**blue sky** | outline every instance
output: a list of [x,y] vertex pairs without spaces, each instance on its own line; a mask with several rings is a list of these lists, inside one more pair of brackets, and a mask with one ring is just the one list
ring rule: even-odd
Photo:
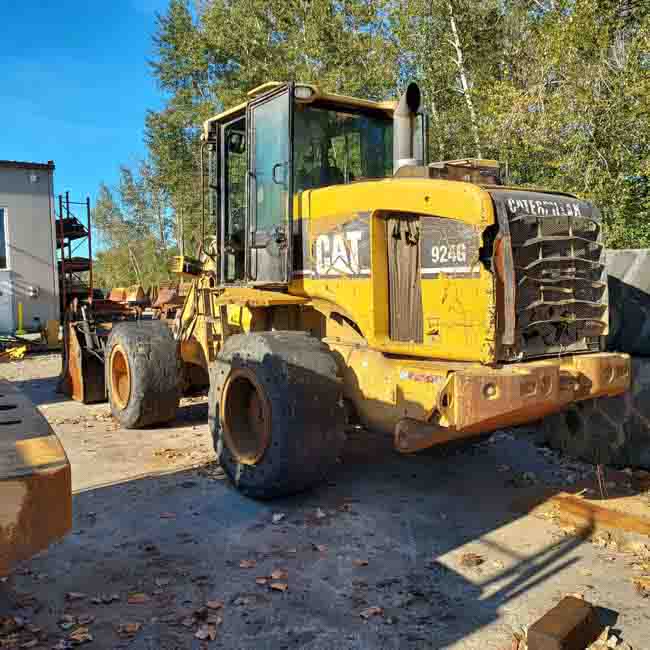
[[159,109],[164,99],[147,65],[153,54],[152,35],[155,29],[155,12],[165,12],[168,0],[0,0],[0,159],[42,161],[55,160],[55,194],[69,189],[73,197],[80,198],[90,195],[93,201],[100,181],[115,184],[120,163],[134,164],[144,156],[143,128],[146,109]]

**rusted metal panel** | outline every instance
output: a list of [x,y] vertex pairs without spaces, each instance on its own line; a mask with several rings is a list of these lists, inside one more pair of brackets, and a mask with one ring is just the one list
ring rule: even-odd
[[176,287],[162,287],[158,292],[157,296],[151,307],[157,310],[171,304],[176,305],[182,304],[183,300],[179,295],[178,288]]
[[572,596],[567,596],[557,605],[531,626],[528,631],[527,644],[529,650],[582,650],[586,648],[598,638],[604,627],[599,621],[594,607],[586,601]]
[[416,452],[441,444],[468,437],[466,433],[432,423],[425,423],[409,418],[403,418],[397,424],[394,431],[394,446],[399,452],[407,454]]
[[87,350],[82,343],[76,323],[67,321],[64,326],[64,339],[62,372],[59,382],[59,390],[76,401],[86,404],[101,402],[106,399],[104,364],[102,360]]
[[0,575],[6,575],[16,563],[29,558],[69,532],[72,524],[72,507],[70,466],[63,448],[47,422],[28,399],[7,381],[0,381],[0,463]]
[[67,350],[67,370],[68,384],[70,387],[70,395],[76,401],[83,402],[84,393],[83,388],[83,363],[82,350],[78,338],[76,330],[73,325],[67,324],[68,345]]
[[423,343],[424,318],[422,301],[420,239],[421,232],[420,217],[412,215],[393,214],[385,219],[388,268],[389,326],[389,335],[392,340]]
[[453,373],[442,391],[438,399],[443,424],[471,433],[483,432],[532,421],[559,411],[574,402],[598,397],[619,395],[629,389],[631,381],[630,359],[627,355],[612,353],[600,353],[591,355],[573,355],[551,360],[537,361],[494,369],[475,367]]

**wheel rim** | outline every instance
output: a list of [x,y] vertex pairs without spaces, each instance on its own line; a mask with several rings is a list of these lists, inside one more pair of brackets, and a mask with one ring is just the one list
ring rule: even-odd
[[110,366],[111,396],[114,403],[121,409],[125,409],[130,399],[131,387],[131,381],[129,365],[126,355],[122,347],[118,345],[112,349],[110,360]]
[[263,388],[257,380],[253,372],[247,369],[235,369],[230,374],[223,389],[220,412],[226,444],[238,462],[245,465],[255,465],[261,460],[270,443],[271,437],[271,409]]

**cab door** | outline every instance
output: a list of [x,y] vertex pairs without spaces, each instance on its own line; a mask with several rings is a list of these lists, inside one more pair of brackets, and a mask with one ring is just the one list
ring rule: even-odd
[[287,85],[249,104],[247,115],[249,142],[249,168],[248,203],[250,219],[249,262],[248,276],[252,284],[284,284],[289,283],[292,234],[292,203],[293,186],[292,163],[292,129],[293,85]]

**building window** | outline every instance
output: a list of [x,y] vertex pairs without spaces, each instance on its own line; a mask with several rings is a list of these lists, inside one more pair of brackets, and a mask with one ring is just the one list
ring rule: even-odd
[[0,208],[0,269],[7,269],[7,253],[6,238],[5,234],[6,230],[6,225],[5,220],[6,216],[6,212],[4,208]]

